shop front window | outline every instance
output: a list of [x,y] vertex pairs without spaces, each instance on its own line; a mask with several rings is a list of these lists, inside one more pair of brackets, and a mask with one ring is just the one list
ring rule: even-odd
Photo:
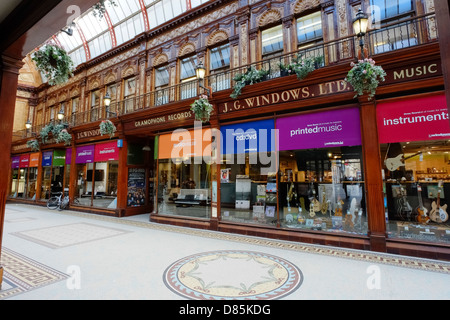
[[277,119],[276,125],[279,133],[279,185],[278,196],[280,221],[281,227],[292,229],[304,229],[367,235],[367,219],[365,207],[361,139],[359,117],[359,111],[356,107],[344,109],[319,112]]
[[450,129],[446,104],[445,95],[437,95],[411,100],[381,103],[377,104],[377,112],[381,155],[383,160],[383,170],[385,205],[387,224],[387,234],[390,239],[406,239],[416,241],[450,244],[450,221],[447,208],[450,195],[450,139]]
[[365,214],[365,204],[364,200],[361,157],[362,153],[361,147],[328,148],[316,149],[281,151],[279,155],[280,161],[280,169],[279,198],[281,223],[282,227],[330,231],[331,232],[347,232],[361,234],[367,234],[367,222]]
[[96,207],[115,209],[117,206],[117,198],[118,176],[118,161],[111,161],[107,162],[95,162],[95,175],[93,171],[88,171],[88,178],[94,178],[93,206]]
[[41,190],[41,200],[45,200],[50,198],[51,196],[52,180],[51,182],[52,166],[52,162],[53,152],[51,151],[47,151],[42,153],[42,174],[41,179],[42,177]]
[[[15,198],[17,197],[17,192],[19,173],[19,168],[13,168],[11,174],[11,189],[10,194],[9,192],[10,197]],[[19,161],[18,159],[17,157],[17,161]],[[18,165],[18,162],[17,163]]]
[[41,194],[41,198],[42,200],[46,200],[50,198],[51,196],[51,176],[52,168],[50,167],[43,167],[42,174]]
[[29,199],[35,200],[36,190],[36,185],[38,173],[38,168],[36,167],[33,167],[29,168],[29,176],[28,181],[27,192],[28,192],[26,197]]
[[199,218],[209,218],[211,210],[211,151],[210,153],[211,134],[210,130],[204,129],[197,132],[184,130],[180,133],[176,133],[159,136],[158,167],[158,187],[157,191],[158,207],[158,213],[161,214],[192,217]]
[[119,150],[117,146],[117,141],[105,143],[95,145],[81,146],[76,149],[77,181],[77,188],[76,192],[77,202],[83,206],[91,206],[100,208],[113,209],[117,209],[118,175],[118,169],[119,165],[118,158]]
[[27,182],[28,172],[28,168],[20,168],[19,173],[18,190],[17,190],[19,199],[20,198],[25,198],[27,193]]
[[263,120],[221,127],[221,137],[222,161],[220,175],[220,182],[221,220],[226,221],[272,225],[277,225],[277,194],[275,142],[274,120]]

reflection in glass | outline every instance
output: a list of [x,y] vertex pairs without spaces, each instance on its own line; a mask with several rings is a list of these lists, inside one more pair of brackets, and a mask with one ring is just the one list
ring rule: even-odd
[[211,188],[210,183],[211,165],[206,163],[200,157],[196,163],[196,158],[172,159],[167,159],[159,160],[159,180],[157,193],[158,195],[158,210],[159,214],[186,216],[201,218],[209,218],[211,205]]
[[397,238],[436,243],[450,243],[450,221],[447,208],[450,194],[450,173],[449,156],[450,148],[448,140],[436,140],[432,141],[416,141],[397,143],[381,144],[381,153],[383,161],[383,172],[385,196],[385,205],[387,224],[387,233],[389,238]]

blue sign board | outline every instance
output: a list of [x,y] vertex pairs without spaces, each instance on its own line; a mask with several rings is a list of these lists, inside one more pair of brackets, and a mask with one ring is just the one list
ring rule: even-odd
[[238,154],[258,152],[266,152],[275,151],[275,123],[273,119],[263,120],[259,121],[235,124],[221,127],[221,146],[222,154]]
[[47,167],[52,166],[52,158],[53,152],[51,151],[47,152],[43,152],[42,159],[42,165],[43,167]]

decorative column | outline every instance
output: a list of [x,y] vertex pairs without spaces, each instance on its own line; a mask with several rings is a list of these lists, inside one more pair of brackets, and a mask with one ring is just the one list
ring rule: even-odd
[[367,216],[370,242],[372,251],[386,252],[386,229],[385,212],[383,194],[383,183],[381,174],[382,170],[380,147],[378,136],[376,109],[376,102],[367,100],[367,95],[359,98],[361,121],[362,144],[364,171],[364,176],[366,199]]
[[[0,172],[0,257],[1,253],[6,201],[8,193],[9,177],[11,165],[10,152],[11,148],[15,106],[18,83],[19,71],[22,67],[24,63],[20,60],[4,55],[1,56],[0,84],[0,112],[1,116],[0,129],[0,135],[3,139],[0,139],[0,149],[4,151],[0,155],[0,168],[4,168]],[[3,281],[3,269],[0,264],[0,289]]]
[[122,124],[121,123],[117,125],[118,136],[123,142],[122,146],[119,151],[119,160],[118,175],[117,188],[118,186],[117,195],[117,209],[120,217],[124,217],[126,213],[127,203],[128,181],[128,170],[127,161],[128,149],[128,145]]

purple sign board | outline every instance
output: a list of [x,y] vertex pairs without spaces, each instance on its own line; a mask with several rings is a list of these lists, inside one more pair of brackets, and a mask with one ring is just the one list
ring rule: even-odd
[[345,109],[317,112],[301,115],[277,119],[276,126],[279,131],[279,151],[307,149],[336,147],[361,145],[361,140],[360,117],[358,108],[347,108]]
[[19,168],[20,162],[20,157],[13,157],[11,158],[12,162],[12,168],[15,169]]
[[67,148],[66,150],[65,163],[66,165],[70,165],[71,164],[72,152],[72,148]]
[[86,146],[78,147],[76,150],[76,164],[91,163],[95,162],[94,161],[95,147],[95,145],[88,145],[90,146]]

